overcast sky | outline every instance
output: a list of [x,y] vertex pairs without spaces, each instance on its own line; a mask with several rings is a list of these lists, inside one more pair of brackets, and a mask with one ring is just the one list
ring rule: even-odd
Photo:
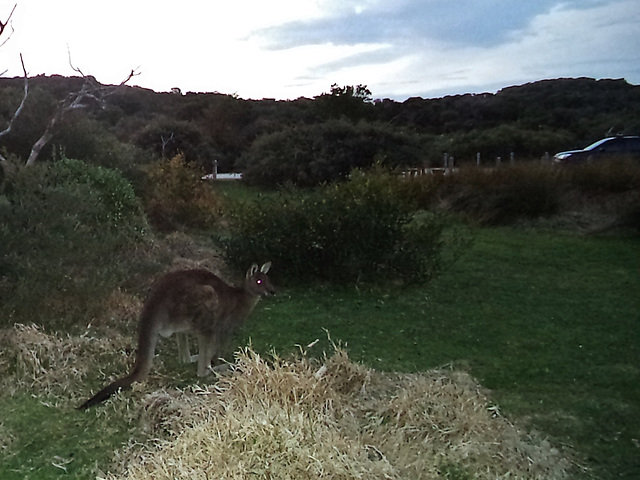
[[[48,74],[73,75],[69,62],[69,51],[74,65],[104,83],[120,83],[133,68],[140,73],[129,83],[164,92],[176,86],[186,91],[230,93],[246,98],[294,99],[303,96],[312,97],[329,91],[331,85],[368,85],[375,98],[392,98],[401,101],[414,95],[427,98],[464,93],[494,92],[503,87],[549,78],[567,77],[624,78],[632,84],[640,84],[640,0],[321,0],[183,0],[175,2],[116,0],[93,2],[85,0],[19,0],[11,22],[14,33],[0,49],[0,71],[7,70],[4,76],[22,75],[18,54],[22,52],[29,75]],[[0,18],[5,21],[15,2],[1,2]],[[1,37],[6,40],[10,26]]]

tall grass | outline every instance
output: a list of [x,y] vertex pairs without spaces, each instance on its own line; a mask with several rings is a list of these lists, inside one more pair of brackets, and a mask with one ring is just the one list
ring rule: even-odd
[[[634,192],[640,195],[640,163],[621,160],[616,161],[560,167],[533,162],[489,168],[463,167],[451,175],[441,176],[428,175],[409,179],[406,188],[407,194],[415,198],[423,208],[442,208],[463,214],[484,225],[499,225],[512,224],[520,220],[547,217],[590,206],[591,203],[601,203],[598,199]],[[627,217],[637,210],[639,202],[621,202],[609,213],[613,216]]]

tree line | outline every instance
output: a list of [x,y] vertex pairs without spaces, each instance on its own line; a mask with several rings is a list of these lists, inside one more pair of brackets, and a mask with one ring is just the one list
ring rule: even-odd
[[[506,88],[494,93],[457,95],[431,99],[411,98],[402,102],[389,99],[374,99],[366,85],[348,86],[332,85],[329,91],[314,97],[285,101],[270,99],[250,100],[220,93],[180,92],[165,93],[123,84],[109,91],[108,101],[86,102],[89,108],[69,109],[41,148],[40,155],[44,161],[62,155],[121,170],[134,177],[141,165],[178,154],[210,173],[216,164],[219,171],[244,171],[247,181],[258,184],[290,183],[311,185],[345,177],[352,168],[366,167],[375,163],[395,167],[441,166],[444,154],[455,157],[457,165],[475,161],[477,152],[485,159],[506,158],[513,153],[518,159],[535,159],[547,153],[582,147],[608,134],[640,134],[640,87],[621,80],[601,80],[578,78],[548,80]],[[100,93],[108,88],[90,77],[37,76],[28,79],[29,94],[18,117],[14,119],[11,130],[0,139],[0,151],[5,157],[26,160],[71,92],[80,92],[88,82]],[[0,78],[0,129],[11,121],[24,96],[25,78]]]

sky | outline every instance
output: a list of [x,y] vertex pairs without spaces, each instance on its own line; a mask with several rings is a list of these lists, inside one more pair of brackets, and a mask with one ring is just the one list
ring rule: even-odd
[[0,2],[0,19],[4,23],[17,2],[11,21],[0,39],[0,70],[6,77],[21,76],[20,52],[29,76],[44,74],[76,75],[71,65],[105,84],[120,84],[134,68],[138,74],[127,83],[163,92],[178,87],[184,92],[219,92],[252,99],[313,97],[330,91],[331,85],[367,85],[375,98],[389,98],[399,101],[415,96],[429,98],[468,93],[495,92],[501,88],[546,79],[566,77],[623,78],[633,84],[640,84],[640,0],[183,0],[176,2],[117,0],[89,2],[85,0],[18,0]]

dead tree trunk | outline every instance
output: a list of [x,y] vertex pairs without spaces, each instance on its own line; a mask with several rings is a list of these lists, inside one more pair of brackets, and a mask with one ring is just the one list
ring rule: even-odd
[[86,94],[86,81],[81,90],[68,95],[61,103],[54,115],[47,126],[43,134],[33,145],[29,156],[26,163],[26,166],[30,166],[35,163],[42,149],[53,137],[56,127],[64,118],[67,113],[75,109],[83,108],[87,106],[83,101],[84,101]]
[[[11,118],[7,126],[4,130],[0,132],[0,139],[10,133],[16,120],[19,116],[23,109],[28,95],[29,87],[28,77],[22,56],[21,54],[20,57],[24,75],[24,93],[21,102]],[[6,173],[11,169],[11,165],[9,161],[0,153],[0,166]]]
[[34,144],[26,163],[26,166],[30,166],[35,163],[42,149],[52,138],[59,123],[63,121],[65,116],[70,112],[74,110],[85,108],[92,104],[96,105],[101,108],[105,108],[106,104],[106,98],[115,91],[116,88],[123,86],[137,73],[133,69],[128,77],[116,87],[100,85],[93,77],[84,75],[80,70],[72,66],[84,79],[83,85],[79,91],[71,93],[61,102],[57,110],[46,128],[44,133]]
[[[24,94],[20,104],[9,121],[8,125],[4,130],[0,132],[0,139],[9,133],[10,133],[14,123],[22,111],[28,94],[28,78],[22,56],[20,54],[20,58],[24,74]],[[5,157],[0,152],[0,173],[4,174],[11,169],[11,165]],[[12,16],[18,4],[15,4],[8,17],[5,22],[0,21],[0,38],[4,34],[7,26],[10,22]],[[8,41],[11,36],[12,32],[7,36],[5,36],[0,44],[1,47]]]

